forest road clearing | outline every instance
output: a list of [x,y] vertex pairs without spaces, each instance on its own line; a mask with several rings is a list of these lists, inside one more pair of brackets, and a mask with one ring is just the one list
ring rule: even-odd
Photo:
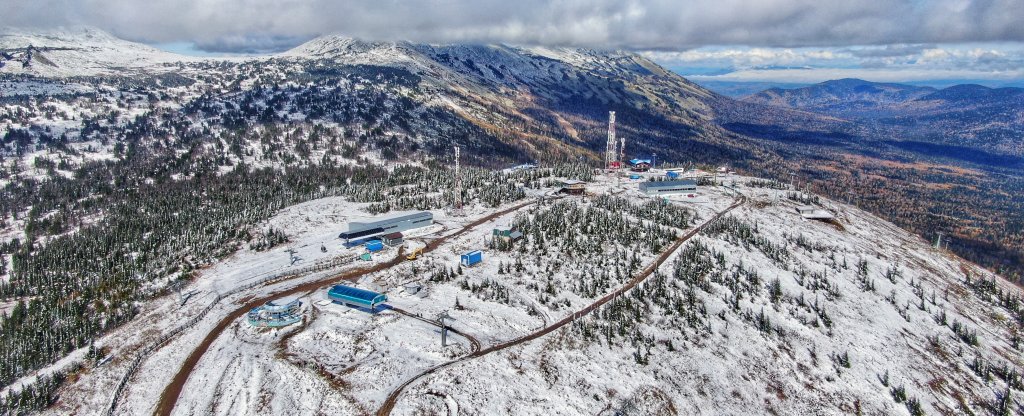
[[746,197],[738,194],[733,203],[709,219],[678,238],[652,263],[624,285],[574,313],[553,324],[534,332],[506,342],[494,345],[449,362],[432,367],[411,378],[396,388],[388,397],[377,412],[377,416],[385,416],[390,415],[393,408],[404,389],[416,381],[443,368],[459,363],[480,357],[518,345],[541,337],[571,323],[576,319],[585,316],[616,297],[630,290],[650,276],[684,243],[725,214],[745,203]]

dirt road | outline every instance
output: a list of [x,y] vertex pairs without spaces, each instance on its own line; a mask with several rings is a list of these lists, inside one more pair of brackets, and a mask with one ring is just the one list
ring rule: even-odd
[[[372,267],[353,270],[323,279],[306,283],[254,299],[237,308],[221,319],[217,324],[193,350],[165,388],[157,405],[155,415],[170,415],[175,406],[188,379],[202,357],[222,332],[253,308],[264,304],[269,301],[283,297],[316,290],[324,286],[335,284],[345,281],[353,281],[366,274],[382,271],[397,265],[406,259],[400,254],[390,261],[376,264]],[[537,202],[536,200],[530,200],[491,214],[472,222],[456,232],[431,241],[424,248],[423,253],[428,253],[447,241],[460,236],[472,229],[484,223]]]
[[553,324],[534,332],[506,342],[492,346],[461,358],[430,368],[406,381],[395,389],[388,397],[377,412],[377,416],[384,416],[389,415],[404,389],[416,381],[443,368],[459,363],[477,358],[521,344],[542,337],[571,323],[575,320],[590,313],[620,295],[632,289],[651,275],[684,243],[725,214],[746,202],[745,196],[739,195],[729,207],[717,213],[710,219],[676,239],[674,243],[661,253],[656,260],[620,288],[606,295],[578,311]]

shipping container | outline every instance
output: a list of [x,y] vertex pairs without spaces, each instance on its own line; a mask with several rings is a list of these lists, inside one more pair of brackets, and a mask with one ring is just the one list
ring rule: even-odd
[[381,250],[385,247],[384,246],[382,242],[378,240],[374,240],[367,242],[365,245],[366,249],[371,252],[376,252]]
[[466,253],[461,256],[461,264],[464,266],[472,266],[482,261],[482,252],[479,250]]

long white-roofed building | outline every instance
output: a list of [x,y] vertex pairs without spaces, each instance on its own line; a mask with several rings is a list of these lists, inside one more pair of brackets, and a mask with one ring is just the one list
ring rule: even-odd
[[648,195],[668,195],[684,193],[696,191],[697,187],[696,181],[690,180],[672,180],[668,181],[655,181],[641,182],[639,185],[639,190]]
[[433,224],[433,214],[428,211],[420,211],[410,213],[400,214],[364,222],[362,221],[351,221],[348,225],[348,230],[339,234],[339,238],[347,241],[360,240],[408,230],[428,226]]

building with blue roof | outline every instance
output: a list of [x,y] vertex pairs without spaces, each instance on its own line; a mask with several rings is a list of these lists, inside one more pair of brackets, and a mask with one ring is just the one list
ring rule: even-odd
[[639,172],[645,172],[651,169],[652,163],[651,159],[631,159],[629,162],[630,168],[632,171]]
[[328,292],[328,298],[336,303],[340,303],[352,306],[369,308],[371,310],[375,310],[376,306],[380,305],[388,300],[386,295],[372,291],[353,287],[345,285],[334,285]]

